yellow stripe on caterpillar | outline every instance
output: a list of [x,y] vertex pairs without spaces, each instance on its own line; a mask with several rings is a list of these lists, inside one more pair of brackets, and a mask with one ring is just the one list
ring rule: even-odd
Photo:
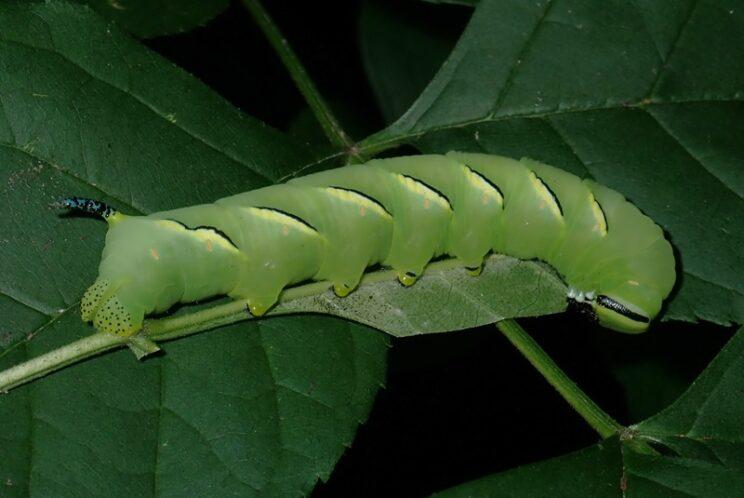
[[589,193],[589,201],[594,219],[595,219],[595,223],[592,230],[599,233],[603,236],[607,236],[607,224],[605,216],[603,211],[601,207],[594,197],[593,193]]
[[485,205],[494,202],[503,207],[504,202],[502,194],[496,187],[480,174],[474,171],[470,168],[464,165],[462,166],[467,182],[481,193],[481,202]]
[[558,219],[563,220],[562,210],[555,196],[544,182],[533,171],[529,171],[529,175],[530,185],[534,188],[540,199],[539,208],[543,209],[547,207],[552,214]]

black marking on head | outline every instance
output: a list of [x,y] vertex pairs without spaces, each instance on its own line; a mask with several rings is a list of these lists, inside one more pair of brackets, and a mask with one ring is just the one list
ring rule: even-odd
[[416,273],[410,271],[406,271],[405,274],[406,276],[414,278],[417,277]]
[[629,309],[617,301],[605,295],[599,295],[596,300],[597,304],[603,307],[611,310],[634,321],[645,323],[650,323],[650,318],[635,312]]
[[231,245],[237,249],[239,249],[229,236],[221,230],[213,226],[205,225],[200,225],[192,228],[180,221],[173,219],[169,218],[165,220],[176,223],[181,226],[188,230],[193,231],[202,230],[209,230],[227,241]]
[[264,206],[253,206],[257,209],[263,209],[271,211],[284,215],[297,221],[301,223],[312,230],[318,232],[316,228],[305,220],[296,215],[276,208]]
[[465,165],[470,171],[481,179],[492,188],[497,191],[504,203],[505,203],[505,198],[503,193],[501,189],[492,181],[479,172],[473,169],[469,165]]
[[465,269],[469,271],[476,271],[480,269],[482,267],[478,266],[465,266]]
[[544,186],[547,191],[551,196],[557,207],[562,218],[564,214],[562,206],[556,194],[546,182],[533,171],[532,172],[540,183]]
[[389,215],[392,216],[390,212],[381,202],[374,198],[369,195],[354,189],[332,185],[329,188],[350,192],[360,196],[379,206],[382,209]]
[[413,177],[409,175],[401,175],[404,177],[409,179],[422,185],[433,192],[446,202],[451,210],[452,209],[452,205],[448,197],[443,194],[442,192],[423,181],[417,178]]
[[52,204],[52,207],[59,207],[82,212],[98,216],[104,219],[106,219],[117,212],[117,211],[103,202],[92,199],[80,197],[68,197]]

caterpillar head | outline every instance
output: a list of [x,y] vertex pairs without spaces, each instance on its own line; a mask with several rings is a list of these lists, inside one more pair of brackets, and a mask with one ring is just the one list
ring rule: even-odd
[[603,326],[618,331],[628,333],[640,333],[646,331],[654,317],[659,313],[663,299],[668,291],[663,294],[654,286],[634,280],[628,280],[618,285],[614,285],[610,288],[600,290],[590,303],[599,322]]
[[640,288],[636,286],[621,285],[614,287],[610,290],[583,292],[573,287],[569,288],[568,298],[570,303],[577,303],[580,310],[591,310],[593,316],[603,327],[626,333],[640,333],[646,331],[651,321],[659,311],[662,299],[653,288]]
[[81,303],[81,313],[83,321],[92,322],[98,330],[120,336],[130,336],[137,332],[142,326],[144,315],[144,309],[140,306],[129,304],[125,296],[117,292],[125,282],[118,282],[114,283],[104,278],[96,281],[85,293]]
[[614,295],[609,295],[599,294],[592,303],[593,310],[600,324],[605,327],[618,331],[628,333],[640,333],[645,331],[649,326],[652,317],[649,313],[633,302]]

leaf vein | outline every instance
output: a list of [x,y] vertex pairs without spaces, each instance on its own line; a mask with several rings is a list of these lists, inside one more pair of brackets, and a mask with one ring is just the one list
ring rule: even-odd
[[544,10],[536,22],[532,31],[522,46],[510,68],[503,86],[496,99],[495,103],[491,109],[491,114],[495,114],[503,102],[512,86],[521,65],[520,61],[525,57],[532,45],[537,35],[544,25],[545,20],[548,15],[555,4],[552,0],[547,0],[545,4]]
[[94,74],[62,53],[48,48],[33,45],[16,40],[2,39],[4,43],[19,45],[37,51],[49,53],[59,57],[68,63],[76,67],[85,74],[92,79],[100,82],[116,90],[140,103],[144,107],[166,122],[169,126],[173,126],[181,131],[188,136],[212,150],[238,164],[269,183],[273,183],[273,179],[258,171],[238,157],[218,148],[215,144],[193,131],[168,118],[167,115],[135,93],[131,93],[124,89]]
[[688,12],[686,20],[682,24],[666,56],[661,58],[661,63],[657,69],[658,72],[655,79],[647,93],[646,99],[650,99],[651,97],[657,89],[661,81],[663,75],[666,74],[664,70],[667,63],[678,46],[683,33],[691,21],[694,12],[698,6],[699,0],[694,0]]
[[744,198],[740,193],[736,191],[708,168],[703,161],[703,159],[694,154],[692,150],[687,146],[683,142],[679,137],[672,133],[671,129],[668,128],[655,113],[648,109],[644,109],[644,112],[651,117],[666,134],[684,150],[686,154],[692,158],[701,168],[723,186],[725,190],[729,190],[740,199],[744,200]]

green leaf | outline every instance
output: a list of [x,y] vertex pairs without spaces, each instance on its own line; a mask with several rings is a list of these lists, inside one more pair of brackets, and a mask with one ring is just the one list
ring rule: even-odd
[[[65,3],[20,4],[4,2],[0,7],[0,194],[4,211],[0,221],[0,368],[5,368],[94,332],[80,321],[78,301],[87,285],[94,280],[104,238],[105,224],[89,218],[61,216],[47,207],[50,202],[71,194],[100,198],[130,213],[142,213],[207,201],[267,184],[317,160],[316,153],[235,109],[198,81],[134,41],[86,8]],[[386,337],[367,328],[326,317],[303,316],[246,323],[168,344],[165,354],[139,363],[126,349],[80,364],[0,397],[0,496],[120,496],[295,495],[308,493],[319,478],[326,478],[367,414],[385,374]]]
[[[319,317],[297,319],[275,319],[236,326],[168,344],[166,355],[139,363],[126,349],[79,365],[23,387],[0,398],[0,420],[4,429],[0,435],[0,493],[4,496],[121,496],[296,495],[309,493],[318,478],[326,478],[353,437],[357,424],[365,420],[385,372],[386,343],[382,335],[342,321]],[[83,336],[77,314],[66,314],[36,339],[0,360],[3,367],[70,342],[72,330]]]
[[79,3],[87,4],[103,17],[114,21],[123,28],[136,36],[143,38],[148,38],[177,33],[182,33],[204,25],[226,9],[229,4],[229,0],[160,0],[156,2],[149,0],[73,0]]
[[[578,496],[642,497],[681,496],[721,497],[740,496],[744,486],[744,405],[744,393],[741,380],[744,376],[744,328],[741,328],[708,367],[679,399],[667,409],[631,428],[619,440],[612,438],[578,452],[480,479],[442,492],[439,497],[476,496]],[[638,452],[638,442],[650,443],[656,452]]]
[[666,310],[665,319],[708,320],[723,324],[744,322],[744,253],[739,249],[744,241],[744,178],[740,165],[744,157],[744,13],[736,0],[609,1],[600,8],[591,0],[560,0],[533,2],[485,0],[479,3],[470,24],[443,67],[412,107],[394,125],[362,142],[362,151],[368,154],[407,142],[425,151],[466,150],[496,153],[514,157],[528,156],[595,179],[621,192],[666,229],[681,258],[680,284]]

